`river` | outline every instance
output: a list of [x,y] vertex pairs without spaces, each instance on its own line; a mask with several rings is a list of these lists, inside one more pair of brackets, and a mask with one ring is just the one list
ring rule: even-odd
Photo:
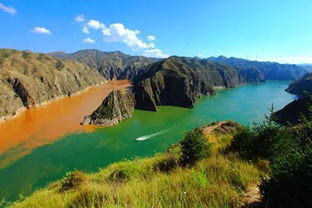
[[[160,106],[158,112],[151,112],[136,110],[132,118],[121,122],[117,126],[106,128],[85,128],[78,125],[84,116],[90,114],[100,103],[111,89],[124,89],[128,84],[124,82],[119,85],[117,80],[113,85],[103,88],[98,87],[67,99],[66,101],[61,100],[36,109],[32,109],[13,120],[0,124],[0,199],[5,198],[11,200],[17,199],[19,194],[28,194],[36,189],[44,186],[50,182],[58,179],[64,176],[66,172],[76,169],[93,172],[112,163],[127,158],[150,156],[159,151],[163,151],[170,145],[177,142],[185,132],[195,127],[221,120],[233,120],[245,125],[249,125],[256,121],[261,121],[273,103],[276,111],[294,99],[294,96],[285,92],[289,82],[279,81],[271,81],[261,84],[252,84],[230,89],[220,90],[216,96],[208,96],[200,99],[192,110],[178,107]],[[30,114],[31,110],[36,112]]]

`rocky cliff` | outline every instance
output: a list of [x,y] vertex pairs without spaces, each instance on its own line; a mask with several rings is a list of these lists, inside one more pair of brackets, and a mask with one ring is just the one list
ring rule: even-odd
[[123,93],[119,91],[112,91],[103,101],[101,105],[90,115],[85,117],[83,122],[81,123],[84,124],[94,124],[104,126],[112,126],[117,124],[121,121],[125,119],[130,118],[134,109],[134,101],[133,96],[131,93],[125,92]]
[[307,117],[311,117],[312,116],[310,107],[312,104],[311,98],[309,97],[303,97],[305,98],[300,98],[296,100],[295,100],[287,105],[282,109],[274,113],[273,114],[273,118],[278,122],[282,124],[287,124],[289,123],[293,125],[300,123],[301,116],[303,115]]
[[68,54],[63,52],[54,52],[49,55],[55,56],[61,58],[74,60],[88,65],[89,66],[98,70],[101,75],[108,79],[125,79],[132,80],[136,76],[143,72],[146,66],[158,60],[149,58],[141,56],[133,56],[127,55],[118,51],[112,52],[103,52],[98,50],[93,49],[83,50]]
[[295,94],[302,97],[305,96],[305,92],[312,93],[312,73],[308,73],[305,75],[300,79],[290,84],[286,90],[286,91],[290,93]]
[[146,110],[156,111],[158,105],[171,105],[192,108],[197,98],[203,95],[208,95],[215,94],[214,86],[222,86],[228,88],[238,86],[245,83],[244,79],[241,76],[234,68],[221,64],[215,63],[205,60],[200,60],[192,58],[180,57],[171,57],[155,63],[149,66],[147,72],[135,78],[134,83],[133,90],[135,98],[135,108]]
[[14,115],[21,108],[43,103],[64,95],[67,96],[82,90],[92,85],[98,84],[104,80],[96,70],[82,64],[72,61],[55,58],[45,54],[39,54],[26,51],[21,51],[6,49],[0,49],[0,118],[8,117]]

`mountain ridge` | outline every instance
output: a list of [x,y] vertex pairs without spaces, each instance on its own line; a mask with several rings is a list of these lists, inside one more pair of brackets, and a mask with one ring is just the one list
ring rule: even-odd
[[27,51],[21,51],[9,49],[0,49],[0,101],[0,117],[4,118],[13,116],[20,110],[18,109],[26,108],[53,100],[60,96],[69,96],[85,89],[90,86],[98,84],[106,80],[96,71],[96,70],[77,62],[68,60],[60,59],[44,54],[40,54]]

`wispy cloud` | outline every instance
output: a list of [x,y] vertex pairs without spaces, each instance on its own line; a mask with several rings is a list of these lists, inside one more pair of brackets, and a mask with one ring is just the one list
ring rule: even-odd
[[144,50],[143,53],[144,56],[151,57],[163,58],[167,58],[169,56],[168,54],[164,54],[160,49],[147,49],[149,50]]
[[42,27],[35,27],[30,31],[32,32],[42,34],[51,34],[51,31],[46,28]]
[[147,38],[149,41],[153,41],[157,38],[156,37],[152,35],[148,35]]
[[81,15],[78,15],[73,19],[77,22],[84,22],[85,20],[85,18],[83,14],[79,14]]
[[[146,42],[142,40],[139,36],[141,32],[139,30],[135,30],[127,28],[124,24],[120,23],[114,23],[107,26],[100,21],[94,19],[90,19],[83,25],[82,32],[88,34],[93,30],[98,30],[102,32],[104,42],[122,42],[134,51],[141,52],[143,55],[157,57],[165,57],[169,55],[164,54],[160,49],[156,48],[155,44]],[[156,39],[154,35],[150,35],[146,37],[150,42]]]
[[10,14],[14,14],[13,15],[17,13],[17,11],[14,7],[3,5],[5,4],[0,3],[0,10],[4,10],[2,11],[6,12]]
[[95,40],[90,38],[87,38],[83,40],[83,42],[88,43],[95,43]]
[[89,32],[89,28],[86,26],[85,25],[82,29],[82,32],[86,34],[87,34],[91,33]]

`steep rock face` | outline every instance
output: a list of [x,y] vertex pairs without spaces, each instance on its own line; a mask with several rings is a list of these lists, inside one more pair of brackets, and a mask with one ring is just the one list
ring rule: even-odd
[[38,54],[27,51],[19,51],[7,49],[2,49],[0,52],[0,118],[16,114],[17,110],[21,108],[43,103],[59,96],[67,96],[93,85],[98,84],[104,80],[96,70],[76,62],[67,60],[63,60],[49,56],[45,54]]
[[310,106],[312,105],[312,102],[310,97],[303,97],[305,98],[300,98],[296,100],[295,100],[287,105],[282,109],[274,113],[273,114],[273,119],[274,117],[276,121],[282,124],[287,124],[289,123],[295,125],[299,123],[300,123],[300,119],[301,115],[307,116],[307,117],[311,116]]
[[134,77],[143,72],[146,66],[156,61],[155,59],[148,58],[141,56],[132,56],[124,54],[118,51],[114,52],[103,52],[98,50],[92,49],[87,50],[81,50],[74,53],[68,54],[61,52],[54,52],[49,54],[61,58],[70,59],[86,64],[91,67],[97,69],[101,75],[107,79],[125,79],[132,80]]
[[265,82],[264,74],[259,70],[254,68],[246,68],[248,69],[243,69],[239,70],[239,71],[242,76],[247,82],[258,83]]
[[134,109],[134,102],[133,95],[130,93],[126,93],[128,92],[123,93],[119,91],[112,91],[103,101],[101,105],[90,115],[85,117],[83,122],[81,123],[84,124],[94,124],[104,126],[112,126],[117,124],[121,121],[125,119],[130,118]]
[[211,57],[207,59],[215,62],[227,64],[235,67],[238,71],[242,72],[242,74],[247,81],[257,81],[255,82],[266,80],[295,80],[301,78],[306,72],[307,74],[307,69],[297,65],[291,64],[281,64],[273,62],[266,62],[252,61],[244,59],[236,58],[233,57],[229,58],[222,56],[217,57]]
[[236,70],[231,67],[225,65],[214,63],[208,61],[182,57],[171,57],[158,62],[150,66],[146,73],[134,79],[134,83],[133,90],[135,98],[136,108],[146,110],[156,111],[158,105],[171,105],[192,108],[196,101],[196,99],[203,95],[208,95],[215,94],[214,86],[233,87],[246,83]]
[[290,84],[286,90],[286,91],[290,93],[295,94],[302,97],[303,96],[305,96],[305,92],[312,93],[312,73],[308,73],[305,75],[300,79]]

